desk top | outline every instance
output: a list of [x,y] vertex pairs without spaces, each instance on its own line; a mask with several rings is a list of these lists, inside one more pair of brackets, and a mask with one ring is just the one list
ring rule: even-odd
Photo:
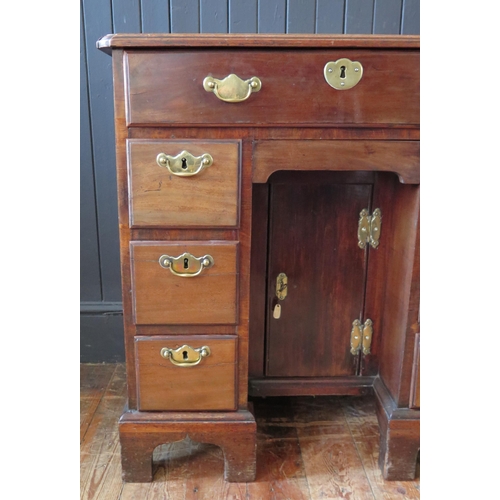
[[323,35],[315,34],[303,35],[281,34],[148,34],[108,34],[97,41],[97,47],[110,55],[112,49],[136,48],[153,49],[163,48],[202,47],[293,48],[334,48],[338,47],[361,48],[420,49],[420,36],[412,35]]

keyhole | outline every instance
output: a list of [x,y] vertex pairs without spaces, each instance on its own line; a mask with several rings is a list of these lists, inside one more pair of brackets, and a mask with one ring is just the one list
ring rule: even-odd
[[183,359],[186,360],[188,359],[188,355],[187,351],[183,351],[182,356],[183,354]]
[[346,76],[346,68],[345,66],[341,66],[340,69],[340,78],[344,79]]
[[186,158],[182,158],[181,161],[182,163],[181,168],[185,170],[186,169],[188,168],[187,163],[187,162]]
[[188,269],[189,267],[189,260],[188,258],[184,258],[184,262],[183,260],[184,265],[184,269]]

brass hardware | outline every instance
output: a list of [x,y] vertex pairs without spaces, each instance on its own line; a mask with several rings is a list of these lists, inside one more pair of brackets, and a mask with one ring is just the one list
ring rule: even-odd
[[362,335],[363,335],[362,344],[362,351],[364,355],[370,354],[370,350],[372,337],[373,333],[373,326],[372,328],[373,323],[371,319],[367,319],[364,324]]
[[358,246],[363,249],[365,248],[367,243],[369,243],[371,247],[375,249],[379,246],[379,242],[381,231],[381,210],[377,208],[370,217],[368,209],[363,209],[360,213],[360,218],[358,224]]
[[351,349],[350,351],[352,355],[356,355],[360,351],[362,334],[361,329],[362,326],[360,320],[355,320],[353,323],[353,327],[351,333]]
[[352,355],[356,355],[362,350],[364,355],[370,354],[370,350],[372,337],[373,333],[373,323],[371,319],[367,319],[363,325],[358,319],[353,321],[351,333],[350,343],[351,349],[350,351]]
[[[212,267],[214,264],[213,256],[207,255],[197,258],[188,252],[186,252],[177,257],[173,257],[166,255],[162,255],[159,259],[159,263],[163,268],[168,269],[175,275],[181,277],[194,277],[200,275],[203,270]],[[194,267],[195,271],[192,271]]]
[[209,76],[204,79],[203,84],[204,89],[208,92],[213,92],[220,100],[227,102],[240,102],[246,100],[252,92],[257,92],[261,89],[262,84],[259,78],[255,76],[245,81],[234,74],[231,74],[222,80],[219,80]]
[[285,273],[281,273],[277,276],[276,283],[276,295],[279,300],[283,300],[286,298],[287,294],[287,281],[288,279],[286,274]]
[[377,248],[379,245],[379,241],[381,230],[381,212],[378,208],[374,210],[371,218],[370,227],[370,244],[373,248]]
[[210,348],[207,345],[199,348],[193,348],[187,345],[184,345],[176,349],[164,348],[161,349],[160,354],[163,358],[168,359],[175,365],[181,367],[190,367],[198,365],[204,357],[210,356],[211,352]]
[[174,157],[173,157],[164,153],[159,153],[156,159],[158,166],[167,168],[172,174],[179,176],[192,176],[198,174],[204,169],[212,165],[213,159],[210,154],[206,153],[198,157],[193,156],[192,154],[184,150]]
[[279,319],[281,315],[281,306],[278,302],[278,304],[276,304],[273,310],[273,318],[275,319]]
[[345,90],[350,89],[357,85],[361,79],[363,74],[363,67],[359,61],[352,61],[346,58],[342,58],[335,61],[331,61],[326,64],[324,68],[324,75],[326,80],[329,85],[337,90]]

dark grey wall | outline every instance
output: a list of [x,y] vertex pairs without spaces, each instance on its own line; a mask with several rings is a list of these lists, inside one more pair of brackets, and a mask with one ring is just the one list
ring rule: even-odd
[[111,58],[95,48],[96,39],[110,33],[164,32],[179,33],[278,33],[418,34],[420,30],[420,0],[81,0],[81,41],[80,56],[81,80],[81,362],[120,361],[124,359],[118,237]]

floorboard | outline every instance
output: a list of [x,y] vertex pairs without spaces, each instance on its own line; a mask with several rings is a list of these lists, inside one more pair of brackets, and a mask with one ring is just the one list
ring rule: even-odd
[[258,429],[258,447],[257,480],[251,483],[226,483],[223,479],[223,458],[221,449],[213,445],[197,443],[188,440],[162,445],[156,449],[153,458],[156,469],[153,483],[123,483],[121,479],[120,452],[117,423],[126,401],[125,368],[123,364],[95,365],[81,365],[81,500],[88,500],[282,500],[301,500],[334,499],[365,500],[420,499],[419,480],[405,482],[389,482],[383,480],[378,467],[378,428],[373,397],[307,397],[254,399],[254,406]]

